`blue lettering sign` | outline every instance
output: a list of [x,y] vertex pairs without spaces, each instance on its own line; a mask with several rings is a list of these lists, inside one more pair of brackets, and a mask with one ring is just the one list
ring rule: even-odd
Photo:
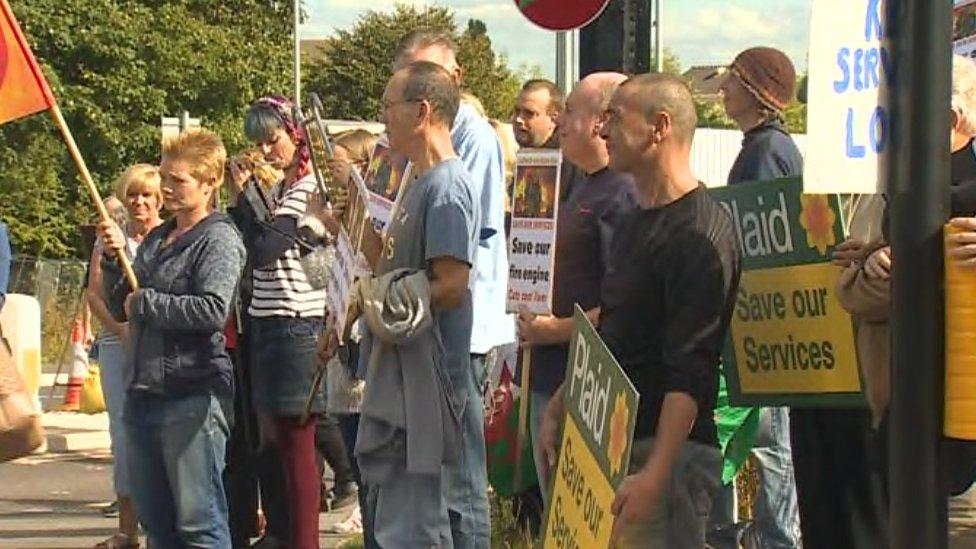
[[846,154],[848,158],[864,158],[866,154],[865,146],[861,145],[854,145],[854,108],[848,108],[846,131]]
[[880,16],[880,0],[868,0],[865,21],[865,41],[870,42],[874,40],[880,40],[882,37],[883,29]]
[[869,125],[869,136],[872,148],[876,154],[880,154],[885,149],[888,139],[888,116],[884,109],[878,105],[875,109]]
[[849,88],[851,78],[848,58],[850,54],[850,50],[845,47],[839,50],[837,54],[837,63],[843,77],[839,80],[835,80],[833,86],[835,92],[839,94],[844,93]]

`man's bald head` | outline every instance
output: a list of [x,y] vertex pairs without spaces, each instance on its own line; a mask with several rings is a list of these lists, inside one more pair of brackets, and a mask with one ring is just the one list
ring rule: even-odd
[[574,92],[578,92],[587,98],[591,105],[600,112],[606,109],[613,94],[619,86],[629,78],[622,73],[612,72],[596,72],[585,77],[577,83],[574,88]]
[[438,31],[421,29],[410,32],[401,39],[397,47],[392,68],[394,72],[398,71],[413,63],[424,61],[440,65],[452,75],[456,85],[460,86],[463,73],[457,59],[458,46],[454,40],[449,34]]
[[621,84],[621,92],[627,94],[643,111],[649,122],[653,124],[661,113],[666,113],[671,120],[672,136],[679,142],[691,144],[698,121],[691,91],[683,80],[676,76],[659,73],[637,75],[630,78]]

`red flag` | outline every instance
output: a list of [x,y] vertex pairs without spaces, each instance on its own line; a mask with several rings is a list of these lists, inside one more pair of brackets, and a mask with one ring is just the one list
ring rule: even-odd
[[6,0],[0,0],[0,124],[41,111],[51,108],[56,104],[51,91]]

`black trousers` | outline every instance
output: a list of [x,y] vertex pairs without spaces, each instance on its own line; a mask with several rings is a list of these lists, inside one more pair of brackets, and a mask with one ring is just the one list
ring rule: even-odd
[[251,539],[259,534],[257,520],[258,498],[257,461],[255,453],[256,445],[256,421],[251,400],[251,389],[247,355],[248,343],[242,335],[238,342],[238,347],[231,353],[235,376],[234,411],[231,430],[226,449],[226,467],[224,473],[225,490],[228,504],[229,524],[234,549],[249,547]]
[[804,549],[883,549],[889,546],[884,461],[879,451],[879,435],[871,428],[869,411],[865,409],[794,409],[790,413],[792,451]]

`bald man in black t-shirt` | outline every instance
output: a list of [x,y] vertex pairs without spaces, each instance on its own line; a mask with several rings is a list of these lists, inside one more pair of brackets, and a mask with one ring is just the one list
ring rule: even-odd
[[[730,217],[693,175],[690,168],[690,150],[697,119],[690,91],[680,79],[663,74],[635,76],[622,84],[612,97],[602,133],[608,144],[611,169],[634,175],[640,208],[620,219],[612,242],[608,274],[603,278],[599,333],[640,394],[629,474],[619,486],[611,511],[616,516],[612,537],[626,547],[681,548],[704,547],[707,510],[720,483],[722,462],[713,416],[717,392],[719,358],[728,328],[741,269],[741,254]],[[557,424],[564,413],[561,388],[548,407],[543,428],[543,442],[550,466],[555,465]]]

